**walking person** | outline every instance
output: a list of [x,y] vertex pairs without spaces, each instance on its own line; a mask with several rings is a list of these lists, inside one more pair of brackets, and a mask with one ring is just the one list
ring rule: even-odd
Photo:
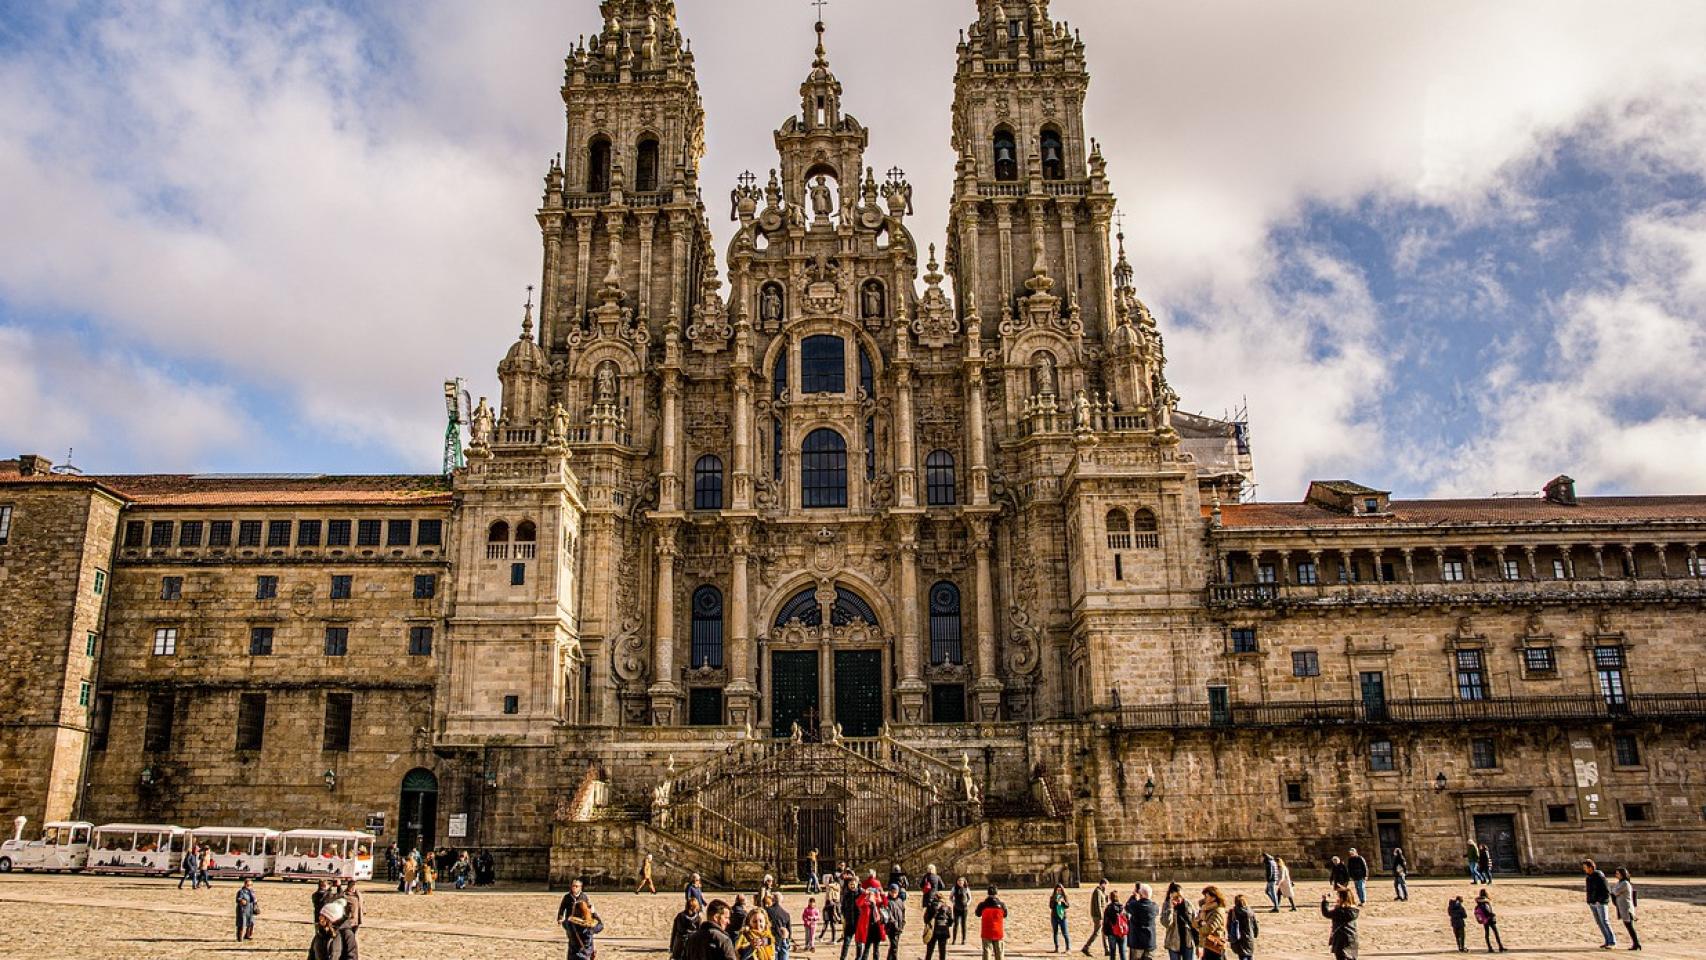
[[1480,866],[1480,845],[1473,839],[1469,839],[1465,854],[1471,883],[1478,885],[1486,882],[1481,873]]
[[1008,908],[999,897],[997,887],[991,883],[987,889],[987,897],[978,904],[975,911],[980,921],[980,937],[982,949],[982,960],[1005,960],[1005,921],[1008,915]]
[[899,960],[899,943],[907,921],[906,908],[906,895],[904,889],[898,884],[891,884],[888,891],[888,909],[885,927],[888,945],[887,960]]
[[1131,898],[1125,904],[1128,926],[1128,949],[1131,960],[1152,960],[1157,946],[1157,927],[1159,907],[1152,898],[1152,889],[1148,884],[1138,883]]
[[1477,865],[1483,879],[1484,884],[1490,885],[1493,881],[1493,871],[1494,867],[1492,851],[1490,845],[1480,844],[1478,850],[1478,856]]
[[649,890],[654,896],[657,892],[653,877],[654,859],[653,854],[646,853],[639,867],[639,880],[635,890],[636,894],[644,890]]
[[839,902],[839,909],[843,923],[842,942],[840,953],[840,960],[846,960],[850,946],[857,942],[857,930],[859,915],[859,888],[855,879],[849,875],[842,878]]
[[807,892],[815,894],[821,892],[819,884],[819,854],[817,848],[813,848],[808,852],[807,859],[806,881]]
[[706,919],[689,939],[684,951],[684,960],[738,960],[734,944],[726,932],[729,922],[730,906],[724,901],[718,899],[710,901],[704,909]]
[[351,960],[346,932],[340,926],[344,916],[344,910],[341,902],[331,902],[320,908],[316,914],[314,934],[309,947],[309,960]]
[[1619,866],[1615,872],[1617,881],[1612,891],[1612,898],[1618,919],[1623,923],[1631,942],[1630,950],[1637,951],[1643,950],[1635,926],[1638,896],[1632,883],[1631,875],[1628,868]]
[[1391,855],[1394,884],[1395,900],[1402,902],[1408,900],[1407,874],[1408,870],[1407,860],[1401,848],[1393,847]]
[[740,932],[744,931],[746,926],[746,918],[749,911],[744,894],[737,894],[730,909],[729,928],[736,931],[735,937],[737,940]]
[[792,949],[792,918],[782,904],[781,895],[777,892],[773,892],[764,898],[763,909],[769,920],[769,927],[776,946],[777,960],[790,960]]
[[1330,862],[1328,867],[1329,881],[1332,887],[1349,887],[1351,878],[1349,868],[1342,858],[1335,855],[1330,858]]
[[1126,942],[1129,929],[1129,924],[1126,918],[1123,905],[1116,896],[1109,896],[1108,901],[1103,913],[1100,928],[1103,937],[1108,960],[1126,960]]
[[199,872],[198,855],[196,847],[192,845],[184,854],[181,863],[182,874],[178,887],[180,891],[186,881],[190,883],[192,891],[197,890]]
[[684,960],[687,943],[700,926],[702,921],[700,902],[692,897],[684,897],[684,909],[673,919],[668,956],[673,960]]
[[418,870],[418,854],[412,851],[404,861],[402,869],[402,881],[399,887],[399,892],[407,894],[412,893],[415,889]]
[[1270,853],[1265,852],[1261,855],[1265,882],[1264,893],[1271,905],[1271,912],[1279,912],[1279,895],[1277,889],[1279,878],[1278,860]]
[[702,910],[706,909],[707,903],[701,888],[701,879],[699,873],[691,873],[684,888],[684,895],[688,898],[696,900]]
[[259,911],[258,901],[256,897],[251,879],[245,878],[235,895],[236,929],[236,941],[252,940],[254,931],[255,917]]
[[1602,949],[1610,949],[1616,947],[1616,938],[1608,919],[1608,906],[1611,900],[1610,886],[1604,873],[1597,868],[1595,861],[1590,858],[1582,861],[1581,865],[1585,874],[1586,900],[1589,910],[1602,936]]
[[1466,943],[1466,925],[1468,912],[1464,904],[1462,895],[1453,897],[1448,903],[1448,917],[1456,942],[1458,952],[1467,952]]
[[938,887],[928,897],[924,916],[926,943],[925,960],[946,960],[948,947],[954,935],[954,918],[952,909],[943,891]]
[[582,899],[575,902],[570,916],[563,925],[567,936],[567,960],[595,960],[596,956],[595,935],[603,931],[602,922],[587,900]]
[[1367,897],[1366,884],[1370,874],[1370,869],[1367,860],[1358,852],[1357,848],[1353,847],[1348,850],[1348,857],[1345,864],[1347,872],[1356,892],[1359,905],[1366,902]]
[[1498,952],[1507,952],[1497,927],[1497,917],[1492,905],[1490,891],[1483,889],[1478,894],[1476,899],[1475,916],[1477,921],[1483,928],[1487,952],[1494,952],[1493,942],[1498,942]]
[[952,890],[951,902],[957,939],[955,942],[962,945],[967,942],[967,918],[971,910],[969,883],[964,876],[959,876]]
[[[316,890],[311,895],[311,906],[314,918],[318,918],[322,908],[334,899],[330,894],[328,880],[322,879],[317,882]],[[342,918],[340,913],[340,923]]]
[[886,935],[887,898],[872,876],[859,894],[855,935],[857,943],[857,960],[877,960]]
[[805,942],[804,952],[815,952],[816,932],[822,915],[816,905],[816,897],[810,897],[807,904],[801,913],[801,921],[805,931],[804,944]]
[[1279,874],[1279,880],[1276,886],[1276,892],[1279,897],[1283,897],[1289,904],[1292,913],[1298,910],[1294,897],[1295,887],[1289,867],[1283,858],[1278,858],[1277,863]]
[[1196,960],[1197,934],[1195,924],[1196,910],[1184,896],[1181,887],[1176,883],[1170,883],[1160,913],[1160,919],[1163,931],[1163,944],[1168,953],[1169,960]]
[[922,893],[927,900],[931,893],[940,893],[944,886],[944,881],[935,864],[928,864],[926,872],[920,883]]
[[1218,887],[1211,885],[1203,888],[1195,924],[1198,933],[1202,960],[1224,960],[1228,949],[1228,903]]
[[1108,889],[1108,881],[1104,877],[1092,891],[1090,900],[1089,917],[1091,921],[1091,929],[1084,940],[1081,950],[1082,955],[1088,956],[1091,946],[1099,937],[1103,915],[1109,898]]
[[826,939],[833,944],[837,939],[837,933],[838,927],[842,921],[839,900],[839,889],[824,885],[824,904],[822,909],[823,933],[820,939]]
[[1336,890],[1335,902],[1330,906],[1328,896],[1323,896],[1319,904],[1322,917],[1329,919],[1331,926],[1329,945],[1335,960],[1356,960],[1358,953],[1357,919],[1360,911],[1359,906],[1352,902],[1355,893],[1347,887],[1341,887]]
[[1061,952],[1063,939],[1065,943],[1065,951],[1071,952],[1070,937],[1067,927],[1067,916],[1070,906],[1064,886],[1057,884],[1049,900],[1049,914],[1053,944],[1051,952]]
[[1255,942],[1259,932],[1257,921],[1247,902],[1245,895],[1239,894],[1234,897],[1234,904],[1229,914],[1228,925],[1228,940],[1231,950],[1241,960],[1250,960],[1254,955]]

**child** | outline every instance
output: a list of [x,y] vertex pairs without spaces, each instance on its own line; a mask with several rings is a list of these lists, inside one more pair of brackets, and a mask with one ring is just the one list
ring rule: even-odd
[[1493,942],[1498,941],[1498,952],[1507,952],[1497,928],[1497,917],[1492,907],[1489,890],[1482,889],[1476,898],[1475,916],[1478,922],[1483,925],[1487,952],[1493,952]]
[[814,897],[808,899],[808,903],[802,911],[801,918],[805,932],[805,952],[815,952],[815,944],[816,940],[815,933],[820,917],[820,912],[816,906]]
[[[825,928],[825,938],[833,944],[837,937],[837,927],[841,919],[841,913],[838,899],[834,895],[826,894],[825,903],[822,909],[822,918]],[[833,890],[830,886],[826,885],[825,890]]]
[[1460,895],[1452,898],[1448,905],[1448,915],[1452,929],[1456,939],[1458,952],[1467,952],[1465,943],[1467,911],[1463,903],[1463,899]]

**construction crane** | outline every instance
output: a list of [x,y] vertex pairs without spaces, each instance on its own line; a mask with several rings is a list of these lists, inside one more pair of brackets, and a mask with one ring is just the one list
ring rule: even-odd
[[465,466],[462,439],[462,428],[471,422],[471,399],[462,378],[444,381],[444,393],[447,416],[443,455],[443,474],[448,477],[456,470]]

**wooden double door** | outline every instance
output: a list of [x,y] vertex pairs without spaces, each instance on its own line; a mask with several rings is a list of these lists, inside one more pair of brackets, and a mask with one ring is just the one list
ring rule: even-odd
[[823,700],[822,652],[818,650],[776,650],[771,653],[771,730],[774,737],[790,736],[796,723],[806,735],[813,735],[825,721],[840,724],[844,736],[865,737],[878,735],[884,721],[884,661],[882,651],[877,649],[829,650],[833,682],[833,712],[825,716]]

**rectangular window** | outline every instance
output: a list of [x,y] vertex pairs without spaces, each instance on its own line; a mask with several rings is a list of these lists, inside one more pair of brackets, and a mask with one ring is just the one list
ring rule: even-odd
[[273,653],[275,627],[251,627],[250,656],[267,656]]
[[1320,675],[1318,651],[1308,650],[1310,651],[1294,651],[1291,656],[1292,662],[1292,669],[1294,677],[1316,677]]
[[0,505],[0,545],[4,545],[9,541],[10,527],[12,518],[13,508],[11,505]]
[[526,564],[520,562],[511,564],[511,586],[517,586],[524,585],[526,578]]
[[712,687],[695,687],[689,689],[688,722],[690,726],[720,726],[723,721],[723,690]]
[[1230,725],[1232,721],[1232,715],[1230,706],[1229,689],[1223,685],[1212,685],[1207,688],[1210,722],[1215,725]]
[[1651,821],[1651,811],[1649,805],[1645,803],[1623,803],[1624,819],[1626,823],[1646,823]]
[[203,528],[203,522],[198,520],[180,522],[179,541],[179,547],[201,547]]
[[353,708],[353,694],[334,692],[327,694],[325,719],[323,729],[323,750],[333,752],[347,752],[350,748],[350,744]]
[[236,737],[236,749],[240,751],[258,751],[263,747],[266,707],[266,695],[261,693],[242,693],[239,698]]
[[1505,559],[1502,564],[1504,577],[1507,580],[1515,581],[1521,579],[1519,562],[1514,559]]
[[1552,561],[1553,575],[1554,579],[1566,579],[1568,574],[1567,566],[1562,559],[1556,559]]
[[1114,560],[1114,579],[1117,581],[1123,581],[1123,564],[1122,555],[1116,553],[1113,558]]
[[408,641],[408,655],[425,656],[432,654],[433,628],[429,626],[415,626],[409,628]]
[[331,575],[329,599],[349,599],[352,595],[353,575]]
[[[1706,576],[1706,557],[1692,556],[1687,558],[1686,567],[1689,575],[1695,577]],[[6,516],[9,512],[10,507],[0,507],[0,543],[5,543],[4,524]]]
[[411,544],[412,530],[412,521],[405,519],[400,520],[395,519],[387,521],[387,546],[407,546]]
[[1552,674],[1556,672],[1555,649],[1549,646],[1537,646],[1535,647],[1525,647],[1523,651],[1525,670],[1530,674]]
[[503,702],[503,713],[507,715],[515,715],[519,714],[519,695],[505,695]]
[[154,548],[166,548],[171,546],[173,531],[173,522],[168,520],[158,520],[152,522],[149,534],[149,547]]
[[297,546],[302,547],[316,547],[320,545],[322,526],[321,520],[300,520],[297,526]]
[[274,575],[261,575],[257,577],[255,599],[260,600],[276,599],[278,587],[278,577]]
[[1389,562],[1382,562],[1378,564],[1378,575],[1381,582],[1391,583],[1396,582],[1395,569],[1393,564]]
[[1382,739],[1371,741],[1370,746],[1370,770],[1376,772],[1391,772],[1396,770],[1392,741]]
[[1599,646],[1594,648],[1594,660],[1597,678],[1601,694],[1606,704],[1612,707],[1622,707],[1627,703],[1624,679],[1625,656],[1623,648],[1618,646]]
[[438,519],[423,519],[418,521],[416,529],[416,544],[422,546],[438,546],[442,544],[442,531],[443,521]]
[[826,335],[805,337],[801,342],[800,359],[802,392],[807,394],[824,393],[842,394],[846,392],[846,364],[845,341],[839,337]]
[[85,647],[86,656],[93,657],[95,656],[98,644],[98,634],[89,631],[86,635],[86,649]]
[[94,751],[104,751],[108,746],[113,699],[113,693],[100,693],[95,696],[94,708],[90,722],[90,749]]
[[359,520],[357,524],[357,546],[376,546],[380,544],[382,527],[381,520]]
[[143,545],[146,535],[146,525],[143,520],[127,521],[122,545],[127,548],[139,548]]
[[213,547],[229,547],[232,543],[233,522],[226,520],[210,521],[208,546]]
[[1252,627],[1232,628],[1230,634],[1233,653],[1257,653],[1257,636],[1256,629]]
[[291,528],[291,522],[287,520],[268,521],[267,534],[267,547],[285,547],[289,545]]
[[1442,562],[1441,579],[1445,582],[1462,582],[1465,578],[1465,569],[1463,561],[1455,560],[1448,560]]
[[1487,696],[1483,655],[1481,650],[1460,650],[1455,652],[1456,681],[1460,699],[1467,701],[1485,700]]
[[91,684],[85,681],[80,683],[79,694],[79,706],[86,707],[90,706]]
[[326,656],[343,656],[347,655],[349,629],[345,627],[325,627],[324,648]]
[[1265,584],[1272,584],[1276,582],[1276,568],[1270,564],[1262,564],[1257,567],[1257,582]]
[[931,688],[930,721],[934,723],[963,723],[967,720],[966,697],[964,684],[932,684]]
[[1496,744],[1492,738],[1474,738],[1470,740],[1471,755],[1470,759],[1472,769],[1488,770],[1498,768]]
[[1312,562],[1301,562],[1297,568],[1297,580],[1300,585],[1315,585],[1319,582],[1316,565]]
[[1302,781],[1287,781],[1285,785],[1285,796],[1287,804],[1302,804],[1307,802],[1306,796],[1305,785]]
[[414,590],[413,595],[415,599],[431,599],[435,597],[437,578],[434,574],[421,574],[414,577]]
[[160,600],[173,601],[181,599],[183,580],[182,576],[167,576],[162,578],[160,596]]
[[103,595],[105,590],[107,576],[107,572],[98,568],[94,574],[93,589],[93,593],[98,596]]
[[326,543],[327,547],[349,546],[351,535],[351,520],[330,520],[327,524],[327,536]]
[[1621,767],[1636,767],[1641,766],[1642,757],[1637,736],[1631,733],[1618,733],[1613,735],[1614,759],[1615,765]]
[[173,693],[150,694],[148,698],[143,743],[145,752],[153,753],[168,752],[171,748],[175,705]]
[[1570,806],[1565,804],[1550,804],[1546,806],[1548,823],[1561,824],[1570,822]]
[[261,541],[262,525],[261,521],[255,520],[247,520],[238,522],[238,530],[237,547],[255,547],[260,545]]
[[1368,514],[1374,514],[1379,512],[1379,500],[1376,498],[1365,498],[1363,502],[1364,504],[1364,512]]
[[156,629],[154,636],[153,654],[157,656],[166,656],[175,655],[178,637],[178,627],[162,627]]

